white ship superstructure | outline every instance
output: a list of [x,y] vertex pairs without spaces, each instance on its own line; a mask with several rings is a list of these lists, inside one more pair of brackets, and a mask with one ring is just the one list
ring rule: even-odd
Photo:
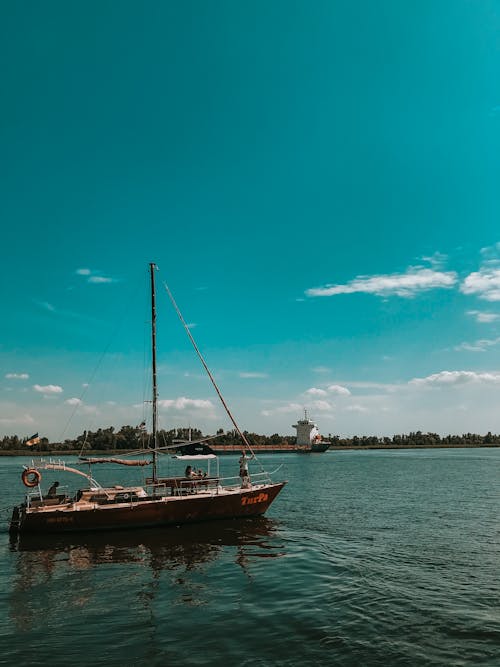
[[329,448],[329,442],[324,442],[317,426],[313,421],[308,418],[307,411],[305,410],[303,419],[297,421],[297,424],[293,425],[297,432],[297,447],[304,451],[315,451],[322,452]]

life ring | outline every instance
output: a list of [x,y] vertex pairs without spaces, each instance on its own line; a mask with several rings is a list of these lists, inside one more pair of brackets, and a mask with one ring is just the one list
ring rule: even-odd
[[41,480],[41,473],[36,469],[25,469],[22,474],[22,480],[25,486],[29,488],[35,487],[39,485]]

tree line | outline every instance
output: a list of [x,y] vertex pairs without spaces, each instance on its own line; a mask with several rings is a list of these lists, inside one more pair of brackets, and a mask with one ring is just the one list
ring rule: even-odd
[[[66,439],[62,442],[52,442],[42,436],[39,443],[33,447],[26,446],[23,439],[16,435],[6,436],[0,439],[0,451],[52,452],[79,451],[131,451],[148,447],[152,435],[139,428],[130,426],[123,426],[117,431],[113,426],[95,431],[87,431],[73,439]],[[354,436],[345,438],[330,434],[323,439],[335,447],[403,447],[476,446],[497,445],[500,441],[500,436],[489,432],[484,435],[470,433],[441,436],[436,433],[416,431],[405,434],[396,434],[391,437],[367,436]],[[178,428],[158,431],[158,447],[166,447],[178,441],[199,440],[205,437],[199,429]],[[287,445],[292,446],[296,444],[296,437],[276,434],[269,436],[244,431],[245,437],[252,446],[262,445],[267,446]],[[215,446],[240,444],[241,440],[237,432],[233,430],[226,432],[219,428],[215,438],[211,438],[208,443]]]

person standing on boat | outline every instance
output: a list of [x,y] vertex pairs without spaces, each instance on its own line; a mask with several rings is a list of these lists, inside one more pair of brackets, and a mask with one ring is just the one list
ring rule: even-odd
[[57,495],[57,490],[59,485],[59,481],[55,481],[51,486],[48,491],[47,496],[49,498],[55,498]]
[[239,460],[239,475],[241,479],[241,488],[251,488],[251,483],[248,468],[248,458],[245,452],[243,452]]

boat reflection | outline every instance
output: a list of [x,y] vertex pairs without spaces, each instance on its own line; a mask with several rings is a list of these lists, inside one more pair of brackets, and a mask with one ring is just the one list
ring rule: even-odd
[[110,533],[84,533],[44,535],[31,534],[11,536],[10,549],[20,554],[19,570],[29,569],[33,578],[36,572],[48,574],[60,563],[78,569],[85,569],[104,564],[141,563],[156,571],[182,566],[189,569],[216,559],[225,547],[236,547],[235,560],[244,567],[251,558],[282,556],[282,545],[276,543],[277,523],[264,517],[249,519],[228,520],[160,529],[156,528],[128,531],[114,531]]
[[171,603],[190,606],[208,603],[212,594],[209,584],[218,559],[240,566],[249,579],[254,575],[252,565],[262,558],[274,558],[283,555],[283,544],[278,534],[278,523],[263,517],[249,519],[228,520],[173,527],[103,533],[87,533],[11,536],[10,546],[15,568],[12,580],[12,589],[8,597],[10,618],[17,628],[24,630],[42,629],[60,623],[62,617],[71,618],[72,609],[108,609],[110,599],[126,590],[129,599],[136,597],[149,615],[155,616],[154,599],[169,599]]

